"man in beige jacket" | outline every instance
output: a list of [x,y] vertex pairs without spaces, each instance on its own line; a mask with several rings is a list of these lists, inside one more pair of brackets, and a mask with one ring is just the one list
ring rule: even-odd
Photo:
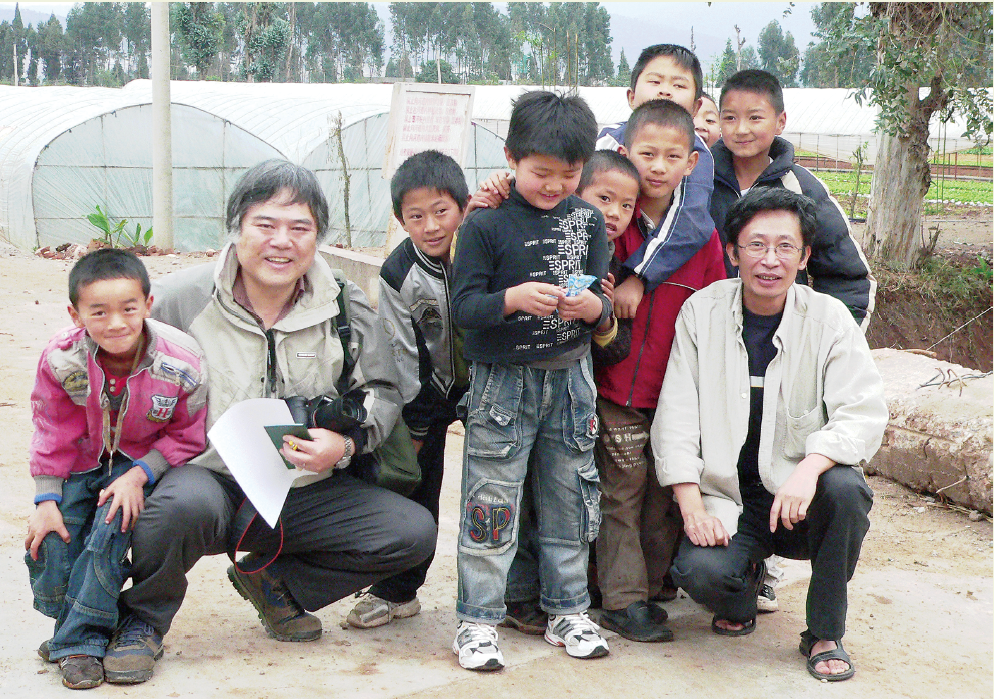
[[749,193],[730,209],[726,223],[729,255],[740,277],[713,284],[692,296],[683,306],[651,436],[660,484],[672,486],[684,520],[685,538],[671,569],[674,582],[715,613],[711,629],[719,635],[742,636],[755,630],[758,590],[763,578],[763,560],[774,553],[790,558],[811,560],[812,572],[807,604],[807,628],[801,635],[800,649],[813,676],[833,682],[850,678],[856,669],[842,646],[847,606],[846,586],[856,567],[863,538],[868,530],[872,494],[859,469],[878,450],[888,418],[882,383],[862,333],[841,301],[793,283],[818,241],[812,200],[784,189],[763,188]]

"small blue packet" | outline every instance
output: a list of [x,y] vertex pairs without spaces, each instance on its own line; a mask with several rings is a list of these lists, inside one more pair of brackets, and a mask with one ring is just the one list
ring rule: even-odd
[[568,278],[566,288],[566,297],[574,297],[578,295],[585,289],[589,288],[589,286],[599,279],[596,275],[572,275]]

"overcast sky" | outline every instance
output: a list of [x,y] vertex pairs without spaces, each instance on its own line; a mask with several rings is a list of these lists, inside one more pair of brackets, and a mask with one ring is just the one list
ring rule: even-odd
[[[623,48],[631,65],[643,47],[654,43],[669,42],[690,46],[692,27],[697,54],[706,65],[715,54],[722,52],[727,40],[735,35],[734,25],[738,25],[749,44],[755,47],[760,30],[772,20],[778,20],[785,31],[790,31],[802,53],[810,40],[814,26],[810,18],[810,8],[814,3],[796,2],[791,9],[790,2],[714,2],[709,5],[705,2],[603,2],[612,17],[612,54],[616,63]],[[25,24],[46,20],[53,12],[63,20],[75,3],[23,2],[20,5]],[[389,32],[389,3],[373,3]],[[14,3],[0,2],[0,21],[12,18]],[[502,7],[507,3],[494,3]],[[789,9],[791,14],[783,15]]]

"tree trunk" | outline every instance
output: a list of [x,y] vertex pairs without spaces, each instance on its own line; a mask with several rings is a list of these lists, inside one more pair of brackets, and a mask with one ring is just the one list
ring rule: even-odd
[[909,269],[916,264],[922,247],[921,224],[924,196],[928,188],[928,181],[922,175],[922,170],[928,174],[928,160],[919,156],[911,146],[911,138],[895,136],[882,132],[878,136],[878,148],[873,174],[867,222],[867,237],[865,244],[868,256],[900,269]]

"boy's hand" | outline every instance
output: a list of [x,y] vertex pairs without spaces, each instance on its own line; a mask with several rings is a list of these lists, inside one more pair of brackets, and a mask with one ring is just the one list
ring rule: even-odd
[[558,305],[559,316],[565,320],[583,320],[589,324],[598,321],[603,310],[603,305],[600,299],[589,289],[585,289],[575,296],[561,298]]
[[607,278],[601,280],[601,284],[602,292],[612,306],[614,302],[615,282],[614,274],[608,273]]
[[466,208],[465,213],[467,215],[472,211],[476,209],[491,208],[497,208],[503,200],[500,196],[501,195],[482,189],[472,195]]
[[644,294],[644,283],[636,275],[632,275],[616,287],[614,297],[614,305],[615,315],[619,318],[634,318],[637,312],[637,308],[641,301]]
[[518,311],[542,317],[550,316],[557,308],[561,299],[565,298],[565,290],[561,287],[552,284],[541,282],[525,282],[505,290],[504,303],[504,317]]
[[513,182],[513,175],[507,171],[495,171],[480,185],[480,189],[472,195],[466,210],[467,214],[475,208],[496,208],[509,196]]
[[29,518],[28,525],[28,533],[25,543],[25,549],[29,551],[32,559],[38,561],[38,550],[44,539],[50,532],[57,532],[64,542],[68,544],[71,540],[57,503],[53,500],[47,500],[38,504]]
[[112,498],[111,506],[105,519],[105,523],[111,523],[117,510],[121,510],[122,516],[121,533],[128,531],[134,524],[144,507],[144,500],[143,487],[148,482],[148,478],[144,470],[139,466],[135,466],[117,478],[108,486],[100,492],[97,504],[98,508],[103,506],[106,501]]

